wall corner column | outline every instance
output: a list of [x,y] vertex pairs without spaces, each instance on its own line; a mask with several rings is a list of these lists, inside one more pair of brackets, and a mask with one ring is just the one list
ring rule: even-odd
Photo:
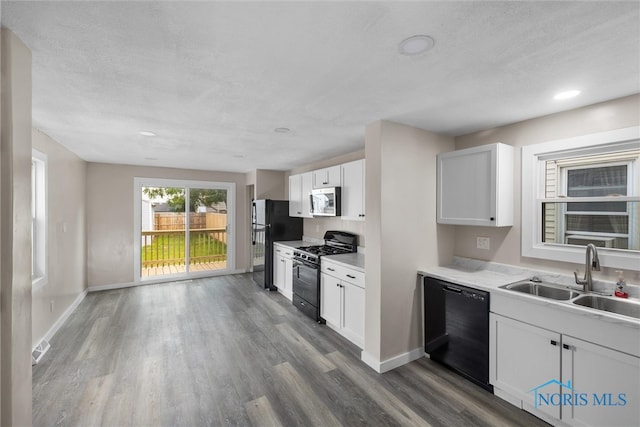
[[31,90],[31,51],[10,31],[2,27],[0,35],[1,41],[1,96],[0,185],[0,300],[0,425],[32,425],[31,318],[32,301],[31,296],[31,129]]

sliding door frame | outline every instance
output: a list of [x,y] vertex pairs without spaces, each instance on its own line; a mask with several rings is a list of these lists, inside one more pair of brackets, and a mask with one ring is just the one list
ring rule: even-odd
[[[219,182],[173,179],[156,178],[134,177],[134,228],[133,232],[134,238],[134,282],[160,282],[228,274],[235,272],[235,252],[237,236],[235,229],[236,189],[236,184],[232,182]],[[141,262],[141,234],[142,228],[141,219],[142,187],[166,187],[185,188],[185,266],[188,270],[190,261],[189,246],[190,233],[188,209],[189,205],[190,188],[205,189],[219,189],[227,191],[227,224],[226,228],[227,240],[227,261],[225,269],[162,275],[142,277]]]

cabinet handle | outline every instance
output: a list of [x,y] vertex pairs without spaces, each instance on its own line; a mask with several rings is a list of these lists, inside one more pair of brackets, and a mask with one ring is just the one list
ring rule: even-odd
[[297,214],[302,214],[302,212],[298,211]]
[[327,266],[327,270],[330,271],[335,271],[335,269],[328,267]]
[[490,217],[490,221],[494,221],[496,219],[494,217]]
[[347,277],[353,279],[357,278],[356,277],[352,275],[348,274],[346,274]]
[[327,185],[329,183],[327,182],[322,182],[323,185]]
[[571,348],[571,346],[567,344],[564,344],[562,345],[563,349],[570,350]]
[[550,344],[554,346],[557,346],[558,342],[557,344],[557,341],[553,340],[550,340]]

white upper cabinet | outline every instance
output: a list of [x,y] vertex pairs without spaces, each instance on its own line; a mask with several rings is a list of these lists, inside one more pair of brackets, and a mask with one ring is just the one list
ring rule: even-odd
[[313,188],[315,189],[319,188],[340,187],[341,185],[341,169],[340,165],[330,167],[313,171]]
[[341,165],[342,176],[341,197],[342,219],[363,221],[365,218],[365,187],[364,183],[365,175],[365,160],[363,159],[347,163]]
[[437,222],[443,224],[467,225],[500,227],[513,225],[513,209],[514,197],[513,172],[514,152],[513,147],[500,143],[496,143],[473,148],[438,154],[437,159]]
[[310,218],[312,217],[311,213],[310,194],[312,187],[312,172],[306,172],[306,173],[295,175],[291,175],[289,178],[289,215],[293,217],[301,217]]

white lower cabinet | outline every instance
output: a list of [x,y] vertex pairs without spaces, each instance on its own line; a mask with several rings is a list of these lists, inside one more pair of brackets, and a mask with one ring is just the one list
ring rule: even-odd
[[574,405],[562,407],[562,420],[570,424],[580,426],[640,426],[640,358],[636,357],[572,337],[563,336],[562,347],[562,362],[563,384],[570,380],[574,393]]
[[365,302],[364,275],[359,271],[350,269],[327,261],[323,258],[321,262],[321,281],[320,290],[321,294],[320,315],[325,320],[327,325],[360,347],[364,347],[364,307]]
[[507,394],[512,402],[519,400],[522,408],[538,415],[546,414],[548,421],[558,420],[563,424],[581,426],[640,426],[640,358],[566,335],[491,313],[490,318],[490,381],[498,395]]
[[281,293],[291,301],[293,297],[293,263],[292,259],[293,253],[292,249],[282,245],[274,244],[273,275],[274,276],[273,281],[279,292]]
[[[490,318],[490,351],[490,373],[490,383],[522,401],[523,405],[535,408],[535,393],[531,392],[533,388],[554,379],[560,380],[560,334],[491,313]],[[555,418],[560,418],[560,407],[542,405],[537,409]],[[553,392],[559,392],[559,385],[552,385],[548,391]]]

